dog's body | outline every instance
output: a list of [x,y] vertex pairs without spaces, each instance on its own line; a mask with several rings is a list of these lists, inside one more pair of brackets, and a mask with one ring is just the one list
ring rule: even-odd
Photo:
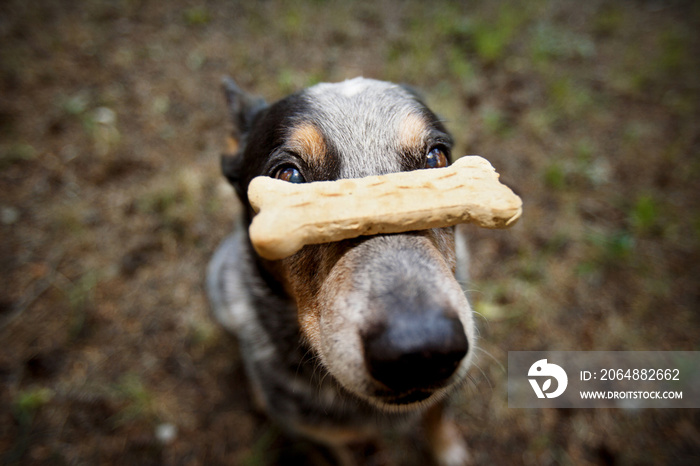
[[438,119],[410,91],[392,84],[360,78],[337,84],[320,84],[268,106],[262,100],[249,97],[230,80],[225,86],[238,146],[236,153],[223,157],[223,168],[244,206],[243,224],[218,249],[208,268],[208,290],[216,318],[236,335],[257,404],[288,430],[335,447],[375,435],[378,431],[423,418],[427,437],[439,464],[463,464],[467,459],[466,449],[454,426],[443,418],[440,407],[443,398],[464,380],[473,352],[474,333],[471,310],[458,281],[466,279],[466,253],[453,228],[367,237],[307,247],[285,260],[267,261],[254,254],[246,231],[253,214],[246,196],[249,180],[258,175],[274,176],[292,182],[332,180],[443,166],[448,160],[452,140]]

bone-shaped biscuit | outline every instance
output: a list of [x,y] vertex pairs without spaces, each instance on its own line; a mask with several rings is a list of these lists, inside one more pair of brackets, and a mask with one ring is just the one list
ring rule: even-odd
[[486,228],[507,228],[517,221],[522,211],[522,200],[498,180],[498,174],[487,160],[478,156],[465,156],[446,168],[427,169],[354,179],[296,184],[268,177],[255,177],[249,185],[248,197],[254,211],[258,212],[249,228],[249,235],[255,249],[260,256],[272,260],[282,259],[295,253],[305,245],[337,241],[367,235],[421,230],[471,222]]

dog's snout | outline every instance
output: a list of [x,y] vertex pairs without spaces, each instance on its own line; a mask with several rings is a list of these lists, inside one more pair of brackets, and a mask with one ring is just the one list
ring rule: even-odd
[[426,315],[418,316],[412,313],[395,316],[387,322],[376,326],[364,335],[365,362],[371,377],[391,389],[398,392],[414,389],[436,388],[444,384],[455,371],[468,352],[469,346],[462,323],[456,316],[448,316],[441,312],[433,312]]

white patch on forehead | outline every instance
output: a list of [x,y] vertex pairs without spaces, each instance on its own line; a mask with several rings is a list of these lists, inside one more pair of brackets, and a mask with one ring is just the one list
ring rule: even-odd
[[401,124],[408,115],[420,112],[421,106],[415,98],[403,88],[395,84],[371,79],[357,78],[338,83],[322,83],[309,88],[305,94],[307,102],[313,110],[314,123],[318,126],[329,144],[337,150],[341,167],[340,174],[341,178],[355,178],[372,175],[401,171],[401,155],[402,147],[400,130]]
[[335,93],[349,98],[361,93],[373,85],[388,88],[397,86],[393,84],[361,77],[356,77],[358,78],[349,79],[339,83],[321,83],[311,87],[308,91],[310,95],[319,95],[325,93]]

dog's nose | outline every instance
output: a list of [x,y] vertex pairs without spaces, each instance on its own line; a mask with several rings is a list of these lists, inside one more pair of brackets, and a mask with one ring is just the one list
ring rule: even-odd
[[398,391],[420,388],[433,388],[443,385],[455,371],[468,351],[469,346],[463,326],[458,318],[447,316],[442,313],[434,312],[426,316],[411,314],[395,316],[385,323],[377,326],[364,335],[365,361],[369,372],[373,378],[393,390]]

